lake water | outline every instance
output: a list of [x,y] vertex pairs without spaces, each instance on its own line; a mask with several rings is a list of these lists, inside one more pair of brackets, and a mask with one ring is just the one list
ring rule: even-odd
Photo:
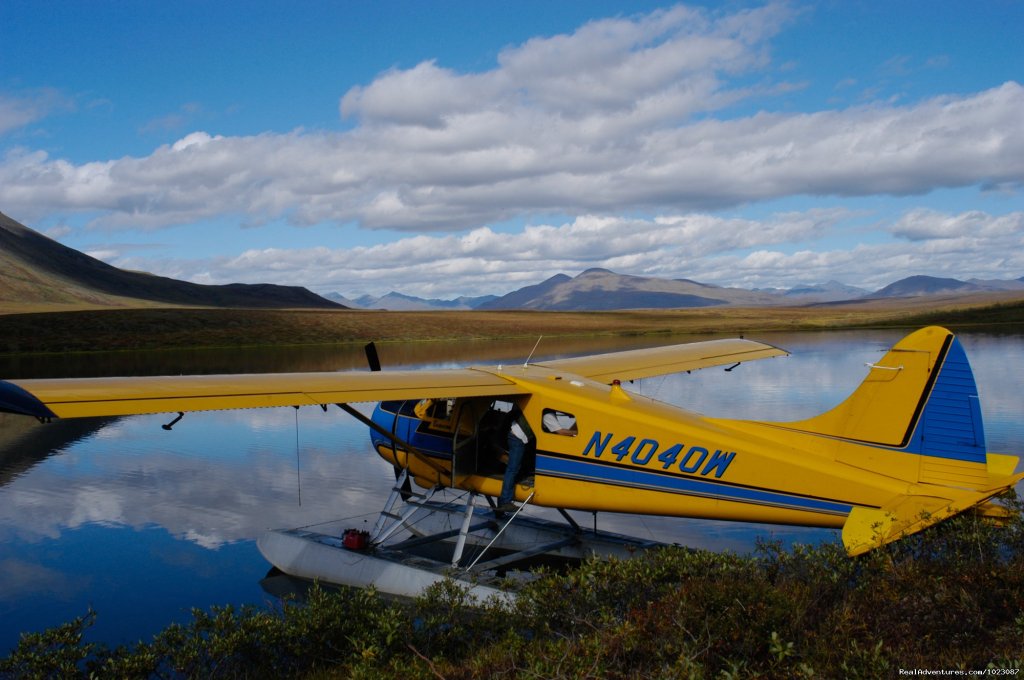
[[[286,408],[189,414],[169,432],[161,428],[171,415],[36,424],[33,420],[0,415],[0,649],[10,650],[21,631],[40,630],[95,609],[99,619],[88,637],[114,645],[149,638],[172,621],[189,621],[191,607],[273,601],[261,584],[269,567],[255,547],[255,538],[266,529],[324,524],[339,528],[371,527],[393,481],[391,468],[370,451],[367,430],[338,409]],[[715,369],[651,379],[629,386],[641,393],[710,415],[775,420],[806,418],[836,404],[858,385],[872,362],[905,333],[898,331],[847,331],[822,333],[764,334],[756,338],[791,350],[792,356],[745,364],[731,372]],[[331,370],[366,370],[361,348],[321,348],[289,351],[181,352],[0,361],[0,377]],[[1024,343],[1022,334],[961,334],[978,383],[989,451],[1024,454],[1021,398]],[[837,540],[834,531],[653,517],[599,515],[598,527],[693,546],[748,552],[759,537],[806,543]],[[444,343],[380,346],[384,367],[441,367],[525,360],[534,342]],[[537,360],[693,339],[674,337],[653,339],[543,340],[534,356]],[[588,514],[577,518],[587,527],[594,521]]]

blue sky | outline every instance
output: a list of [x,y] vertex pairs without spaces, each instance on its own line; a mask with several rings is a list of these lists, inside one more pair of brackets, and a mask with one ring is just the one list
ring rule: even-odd
[[207,283],[273,282],[350,295],[396,291],[426,297],[501,294],[555,275],[601,266],[626,274],[688,278],[721,285],[780,288],[832,280],[873,289],[912,274],[991,279],[1024,276],[1024,53],[1019,38],[1024,6],[1020,1],[704,3],[590,2],[47,2],[4,0],[0,13],[0,211],[69,245],[120,266]]

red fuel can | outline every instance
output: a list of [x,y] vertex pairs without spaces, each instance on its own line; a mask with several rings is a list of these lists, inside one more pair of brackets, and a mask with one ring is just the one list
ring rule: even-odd
[[343,532],[342,539],[343,547],[352,550],[363,550],[368,546],[369,540],[369,532],[356,529],[348,529]]

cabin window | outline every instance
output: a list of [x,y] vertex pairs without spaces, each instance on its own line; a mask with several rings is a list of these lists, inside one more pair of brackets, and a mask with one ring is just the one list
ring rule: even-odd
[[502,413],[509,413],[514,406],[512,402],[502,399],[497,399],[492,402],[491,407],[492,410]]
[[425,422],[432,428],[439,429],[443,431],[451,431],[451,420],[453,413],[454,400],[450,399],[425,399],[418,402],[414,408],[416,417]]
[[542,413],[542,428],[544,432],[566,436],[576,436],[578,433],[578,429],[575,416],[566,412],[550,409],[544,409]]

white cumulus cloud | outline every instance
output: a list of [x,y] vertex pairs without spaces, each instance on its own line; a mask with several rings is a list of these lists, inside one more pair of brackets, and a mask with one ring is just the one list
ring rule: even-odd
[[772,97],[733,78],[765,71],[770,65],[770,41],[793,17],[787,4],[719,15],[686,7],[588,23],[573,33],[535,38],[503,50],[492,70],[462,73],[429,60],[408,69],[392,69],[344,94],[339,108],[357,124],[342,132],[298,130],[240,137],[197,131],[148,155],[77,164],[29,150],[11,153],[0,164],[0,205],[23,216],[79,212],[95,216],[94,225],[110,228],[152,229],[229,215],[250,224],[285,218],[300,225],[327,222],[412,231],[462,231],[525,215],[709,210],[793,195],[846,196],[922,194],[941,187],[1019,186],[1024,178],[1024,88],[1014,81],[982,92],[936,97],[899,106],[884,103],[845,109],[716,117],[724,107],[753,95]]

